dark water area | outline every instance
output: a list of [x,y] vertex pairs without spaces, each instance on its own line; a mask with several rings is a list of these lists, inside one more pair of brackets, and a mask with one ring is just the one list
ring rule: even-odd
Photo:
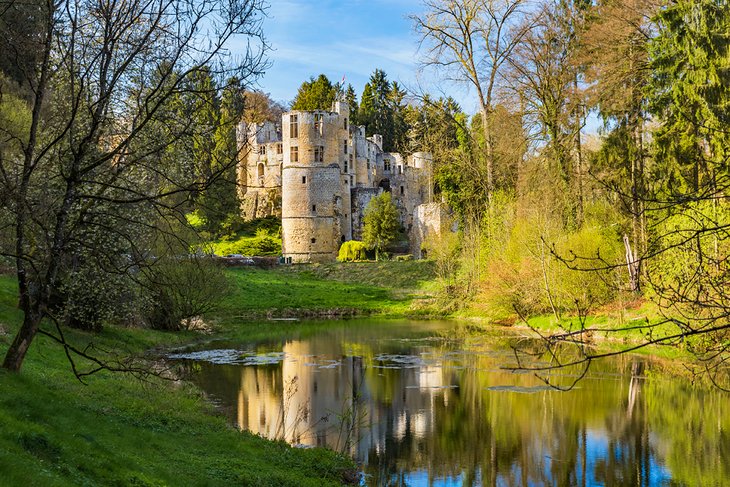
[[[376,486],[458,486],[462,485],[577,486],[730,485],[730,394],[692,387],[684,378],[658,371],[662,368],[643,357],[625,356],[593,364],[587,376],[567,393],[548,387],[531,373],[514,373],[503,368],[514,364],[513,339],[497,336],[457,338],[453,322],[357,320],[322,324],[271,324],[289,329],[285,337],[254,343],[212,343],[204,350],[173,355],[191,371],[191,379],[205,390],[239,428],[299,446],[322,446],[348,453],[362,465],[364,484]],[[553,372],[550,379],[567,384],[579,373],[576,369]]]

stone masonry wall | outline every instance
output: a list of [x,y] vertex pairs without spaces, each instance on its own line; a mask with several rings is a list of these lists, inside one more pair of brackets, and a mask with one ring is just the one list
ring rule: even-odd
[[[248,220],[273,215],[282,217],[283,254],[296,262],[330,261],[335,259],[341,243],[347,240],[362,238],[365,208],[371,199],[384,191],[391,191],[393,201],[399,211],[401,223],[410,235],[414,253],[419,253],[424,230],[435,228],[429,213],[417,209],[432,200],[431,154],[415,153],[406,160],[398,153],[383,153],[381,135],[366,137],[364,127],[350,126],[347,103],[336,102],[333,111],[293,111],[282,115],[281,124],[267,123],[247,127],[242,123],[238,133],[242,156],[238,171],[239,195],[243,217]],[[296,130],[291,129],[296,122]]]

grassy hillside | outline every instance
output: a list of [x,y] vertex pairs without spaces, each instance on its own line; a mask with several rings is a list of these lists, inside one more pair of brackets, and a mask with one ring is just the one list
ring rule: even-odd
[[[234,429],[213,413],[198,391],[185,383],[157,380],[143,383],[125,374],[100,373],[89,378],[87,386],[74,379],[61,347],[43,337],[38,337],[20,374],[0,373],[0,485],[76,486],[81,485],[132,485],[136,486],[199,485],[305,486],[340,485],[344,475],[351,475],[352,463],[331,451],[294,449],[282,443],[274,443]],[[97,336],[69,331],[69,339],[79,346],[93,341],[99,349],[122,349],[135,354],[156,346],[179,344],[195,340],[198,336],[191,333],[170,334],[148,331],[110,328]],[[15,308],[15,285],[11,278],[0,275],[0,354],[4,354],[21,315]]]

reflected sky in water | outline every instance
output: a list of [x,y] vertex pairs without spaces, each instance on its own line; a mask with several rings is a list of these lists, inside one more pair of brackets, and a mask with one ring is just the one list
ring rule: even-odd
[[[656,375],[659,366],[636,357],[622,357],[597,363],[575,389],[565,393],[550,388],[530,373],[512,373],[502,368],[513,363],[512,339],[501,337],[456,339],[453,322],[426,322],[355,320],[322,324],[288,325],[292,333],[283,339],[254,343],[212,343],[205,349],[172,355],[190,369],[192,379],[199,384],[239,428],[304,447],[323,446],[348,453],[363,465],[364,481],[369,485],[406,486],[509,485],[627,485],[721,485],[728,479],[730,444],[727,396],[717,391],[698,391],[679,379]],[[551,379],[568,384],[580,371],[560,370]]]

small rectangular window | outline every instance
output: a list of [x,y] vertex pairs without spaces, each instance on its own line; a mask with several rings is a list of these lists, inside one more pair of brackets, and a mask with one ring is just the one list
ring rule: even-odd
[[314,158],[315,162],[323,162],[324,160],[324,147],[322,146],[316,146],[315,149],[314,154]]
[[312,205],[312,212],[316,212],[316,205]]
[[348,152],[348,142],[349,141],[345,140],[343,142],[343,149],[345,154],[349,153]]
[[402,165],[399,165],[398,168],[398,173],[401,174],[402,174],[403,170],[402,172]]
[[298,138],[298,115],[290,115],[290,138]]
[[324,135],[323,134],[323,115],[321,114],[314,114],[314,129],[316,134],[320,136]]
[[291,146],[290,149],[290,162],[295,163],[293,162],[298,162],[298,146]]
[[386,160],[385,162],[384,160],[384,170],[386,171],[390,171],[390,161]]
[[400,186],[400,194],[403,195],[404,193],[404,186]]
[[266,147],[265,145],[261,145],[260,147],[259,145],[259,154],[262,155],[266,155]]
[[306,184],[306,176],[302,176],[302,184]]
[[344,161],[344,172],[347,173],[348,171],[348,162],[346,161]]
[[348,126],[348,120],[346,116],[344,119],[344,130],[347,130]]
[[276,149],[277,147],[277,154],[279,154],[279,155],[283,154],[283,145],[281,144],[277,144]]
[[316,238],[311,238],[311,242],[312,244],[316,243]]

